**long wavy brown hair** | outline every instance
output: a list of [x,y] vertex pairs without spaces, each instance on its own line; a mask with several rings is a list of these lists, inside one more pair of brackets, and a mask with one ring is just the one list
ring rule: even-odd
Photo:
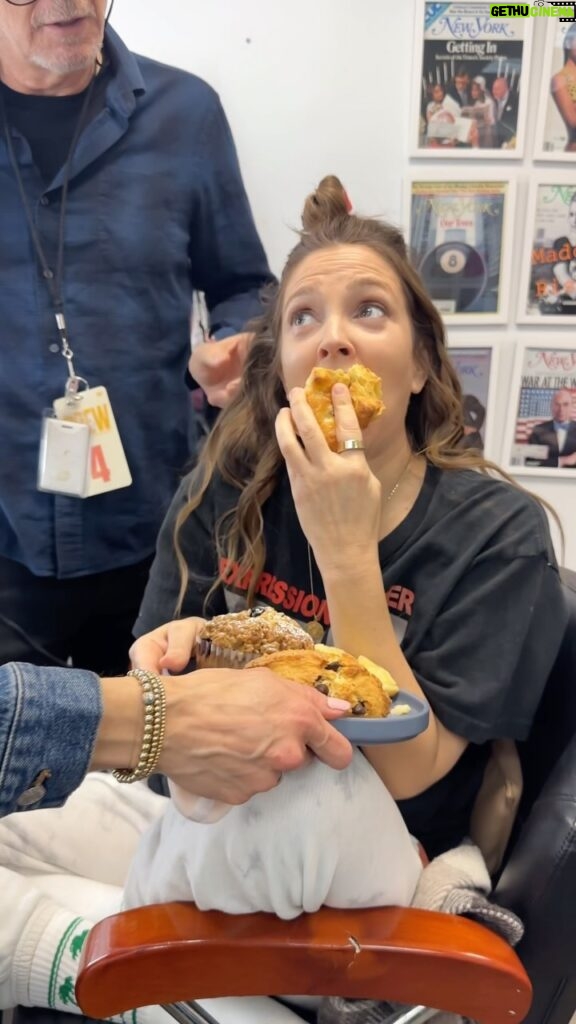
[[[189,500],[177,518],[175,533],[176,550],[181,573],[178,611],[182,606],[188,583],[189,571],[179,543],[179,534],[187,519],[201,503],[216,472],[240,493],[236,507],[216,524],[215,539],[219,556],[239,562],[242,574],[249,573],[248,604],[252,603],[265,560],[262,507],[275,489],[283,462],[275,436],[275,419],[281,407],[287,404],[281,373],[280,358],[281,319],[287,284],[295,268],[311,253],[335,246],[361,245],[372,249],[398,276],[412,323],[415,358],[426,371],[427,381],[421,392],[411,396],[406,417],[407,434],[413,451],[424,454],[429,462],[443,470],[468,469],[501,476],[515,486],[515,482],[478,451],[458,446],[464,432],[462,393],[457,374],[448,357],[443,323],[417,272],[410,264],[407,249],[399,229],[377,220],[350,214],[347,196],[338,178],[329,175],[305,202],[299,241],[287,259],[279,284],[264,297],[264,314],[250,326],[254,333],[238,393],[220,416],[206,442],[190,481]],[[206,599],[219,584],[216,580]]]

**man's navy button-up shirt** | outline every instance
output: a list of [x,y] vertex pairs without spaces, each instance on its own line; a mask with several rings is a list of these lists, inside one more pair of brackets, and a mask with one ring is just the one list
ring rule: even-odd
[[[81,134],[72,163],[65,232],[64,305],[76,371],[93,386],[104,385],[108,390],[133,479],[131,487],[84,500],[38,492],[36,485],[42,413],[62,394],[66,376],[49,290],[35,255],[3,134],[0,138],[0,555],[24,563],[37,575],[73,577],[133,564],[152,553],[161,519],[190,456],[192,404],[184,380],[189,351],[192,289],[205,292],[213,333],[220,337],[236,333],[259,308],[259,290],[271,277],[243,187],[234,145],[220,102],[212,89],[195,76],[131,54],[111,28],[106,30],[106,89],[98,90],[100,104]],[[34,163],[28,141],[12,128],[13,145],[33,216],[51,267],[56,255],[63,177],[62,169],[47,187]]]

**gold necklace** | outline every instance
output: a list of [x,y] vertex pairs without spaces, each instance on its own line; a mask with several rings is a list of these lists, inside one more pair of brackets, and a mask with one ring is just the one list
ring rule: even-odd
[[[315,643],[321,643],[323,639],[325,630],[315,614],[312,620],[303,626],[304,630],[308,633]],[[410,455],[399,477],[385,498],[384,504],[387,504],[395,495],[412,461],[413,455],[410,451]],[[310,592],[312,597],[316,598],[313,577],[312,554],[310,545],[307,541],[307,549]]]

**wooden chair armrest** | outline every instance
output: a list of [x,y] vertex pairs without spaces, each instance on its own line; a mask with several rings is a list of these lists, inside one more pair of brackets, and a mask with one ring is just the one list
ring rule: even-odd
[[84,1013],[100,1019],[141,1006],[229,995],[276,995],[290,993],[386,999],[414,1005],[419,1004],[456,1013],[487,1024],[505,1024],[522,1021],[531,1004],[531,984],[520,962],[506,942],[483,926],[459,917],[413,909],[381,908],[345,911],[325,908],[287,922],[268,914],[236,915],[199,911],[192,903],[171,903],[130,910],[105,919],[92,929],[84,949],[76,989],[77,1002]]

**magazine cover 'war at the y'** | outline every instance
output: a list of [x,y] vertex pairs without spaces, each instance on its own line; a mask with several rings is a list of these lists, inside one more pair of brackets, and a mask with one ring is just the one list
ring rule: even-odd
[[502,273],[505,209],[508,184],[502,181],[413,181],[412,186],[410,220],[410,241],[413,260],[440,312],[448,316],[457,314],[486,316],[500,313],[502,298]]
[[576,348],[526,347],[521,354],[521,363],[518,369],[515,418],[510,437],[509,467],[540,471],[553,469],[557,475],[563,470],[576,474]]
[[490,18],[490,4],[480,2],[440,3],[426,2],[424,6],[424,25],[420,84],[420,104],[418,134],[418,149],[441,150],[453,156],[461,149],[503,151],[510,157],[518,149],[519,113],[520,98],[523,88],[523,71],[529,22],[521,18]]

